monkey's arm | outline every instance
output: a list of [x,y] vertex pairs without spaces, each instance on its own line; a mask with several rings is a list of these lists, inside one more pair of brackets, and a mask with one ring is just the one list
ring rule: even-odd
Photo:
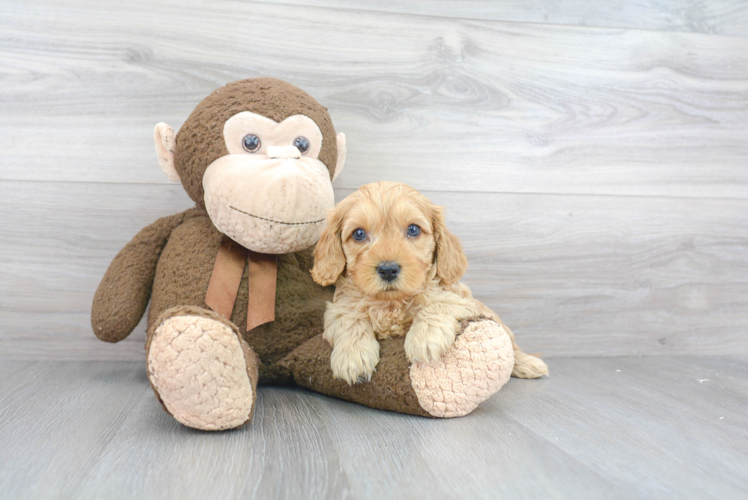
[[138,324],[144,313],[150,298],[155,272],[161,253],[174,229],[181,224],[186,214],[194,209],[159,219],[143,229],[120,251],[110,265],[95,293],[92,308],[91,322],[94,333],[100,339],[107,342],[118,342],[127,337]]

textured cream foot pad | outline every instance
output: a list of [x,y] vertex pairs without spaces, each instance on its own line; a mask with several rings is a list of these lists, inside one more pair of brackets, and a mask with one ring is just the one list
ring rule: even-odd
[[147,361],[150,380],[168,410],[178,421],[187,426],[204,430],[219,430],[237,427],[247,421],[252,409],[254,395],[241,345],[237,336],[227,325],[209,318],[197,316],[175,316],[164,321],[156,330],[151,343]]
[[510,337],[501,325],[491,320],[482,320],[469,323],[455,342],[453,349],[446,353],[440,361],[429,364],[425,363],[414,363],[411,367],[410,374],[412,385],[421,407],[434,417],[447,418],[464,416],[471,412],[483,401],[498,391],[510,378],[514,363],[514,356]]

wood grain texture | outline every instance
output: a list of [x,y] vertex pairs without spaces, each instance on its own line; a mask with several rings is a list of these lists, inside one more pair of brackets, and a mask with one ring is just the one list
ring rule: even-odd
[[[447,207],[448,225],[463,241],[471,265],[463,281],[513,328],[526,351],[556,356],[599,355],[748,354],[748,261],[745,257],[748,244],[748,202],[742,200],[630,197],[425,192],[434,202]],[[0,251],[0,357],[35,359],[143,359],[144,324],[124,342],[114,345],[99,342],[90,331],[90,309],[93,293],[113,257],[135,233],[157,218],[184,210],[192,204],[178,185],[161,185],[14,182],[0,181],[0,234],[5,235]],[[338,201],[352,191],[337,190]]]
[[73,0],[63,4],[49,0],[5,0],[0,21],[0,69],[3,73],[0,97],[0,147],[3,152],[1,179],[152,183],[168,182],[155,164],[151,127],[161,120],[178,127],[197,103],[216,87],[235,79],[263,75],[277,76],[305,88],[330,109],[337,128],[348,134],[348,165],[336,185],[348,189],[381,179],[404,181],[419,189],[508,192],[748,198],[748,59],[744,38],[698,34],[499,22],[235,1],[215,3],[135,0],[126,4]]
[[77,352],[76,359],[144,359],[145,325],[142,321],[134,335],[116,345],[91,341],[90,312],[94,292],[114,256],[138,231],[158,218],[182,211],[194,205],[180,185],[144,185],[41,182],[0,182],[0,234],[4,235],[0,249],[0,336],[2,344],[0,356],[48,359],[67,358],[66,353]]
[[[111,498],[121,492],[128,498],[188,498],[329,499],[350,497],[351,486],[331,445],[326,423],[315,409],[313,400],[299,391],[261,390],[252,424],[232,431],[217,433],[204,432],[185,428],[162,410],[152,393],[144,396],[133,409],[132,416],[93,466],[86,472],[84,481],[73,497],[84,499]],[[137,371],[144,373],[144,365],[136,363]]]
[[740,0],[651,0],[647,1],[613,0],[602,1],[578,0],[533,1],[521,0],[505,0],[500,2],[492,0],[431,0],[427,2],[400,0],[377,1],[365,0],[259,0],[267,3],[354,9],[371,11],[470,19],[532,23],[643,29],[665,31],[680,31],[729,35],[748,36],[748,5]]
[[133,409],[134,404],[146,394],[153,398],[141,365],[139,370],[131,363],[70,363],[36,362],[20,364],[4,360],[4,366],[14,368],[13,377],[3,377],[0,387],[0,498],[71,498],[88,471],[99,461],[99,456],[117,434]]
[[748,484],[748,359],[743,357],[582,358],[552,359],[553,377],[535,381],[514,380],[468,417],[450,420],[427,419],[379,411],[295,389],[261,388],[254,422],[237,430],[218,433],[201,432],[182,427],[163,411],[147,384],[144,362],[4,362],[0,367],[17,376],[0,378],[0,499],[75,498],[219,498],[336,499],[557,498],[742,499]]
[[[744,395],[748,389],[748,364],[744,358],[683,358],[617,359],[612,360],[576,359],[573,367],[563,363],[554,376],[560,375],[562,381],[552,383],[555,390],[546,392],[529,384],[520,383],[526,391],[523,395],[532,398],[540,393],[541,404],[536,408],[508,403],[505,410],[528,429],[561,448],[596,472],[622,487],[626,484],[638,493],[631,497],[654,498],[738,498],[745,495],[748,475],[748,426],[748,404]],[[704,440],[701,431],[707,429],[710,438]],[[732,453],[744,455],[740,459]]]

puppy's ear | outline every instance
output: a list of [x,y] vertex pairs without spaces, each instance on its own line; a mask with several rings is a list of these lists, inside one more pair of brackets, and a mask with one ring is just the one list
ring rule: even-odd
[[340,231],[344,215],[344,207],[342,202],[337,208],[330,210],[327,219],[327,224],[315,249],[314,258],[314,264],[311,274],[315,282],[323,286],[334,284],[345,269],[346,262],[345,255],[343,251]]
[[448,285],[457,282],[464,274],[468,266],[467,259],[465,255],[459,239],[446,228],[443,208],[438,206],[433,206],[433,221],[434,235],[436,242],[435,258],[436,268],[436,272],[442,282]]

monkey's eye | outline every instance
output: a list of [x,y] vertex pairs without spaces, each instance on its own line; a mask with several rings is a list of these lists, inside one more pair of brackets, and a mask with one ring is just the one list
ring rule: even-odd
[[261,142],[259,137],[253,134],[248,134],[243,137],[242,142],[243,147],[247,152],[254,153],[258,151],[261,146]]
[[352,234],[353,239],[356,241],[363,241],[366,237],[366,232],[361,228],[357,228],[359,229],[354,230]]
[[420,235],[421,231],[421,229],[418,225],[414,224],[410,224],[408,227],[407,232],[408,236],[412,237],[416,237]]
[[294,140],[292,145],[296,147],[302,155],[307,153],[310,148],[310,143],[307,138],[303,136],[299,136]]

